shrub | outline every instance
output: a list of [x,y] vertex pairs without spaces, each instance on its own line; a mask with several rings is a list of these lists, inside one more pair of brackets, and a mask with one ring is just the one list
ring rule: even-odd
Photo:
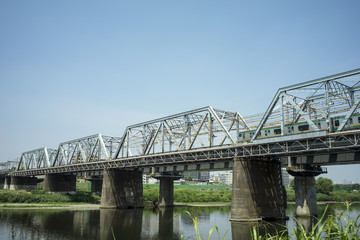
[[81,191],[82,192],[77,192],[73,195],[66,195],[69,197],[71,202],[81,202],[94,203],[98,203],[99,201],[99,197],[97,198],[89,192]]

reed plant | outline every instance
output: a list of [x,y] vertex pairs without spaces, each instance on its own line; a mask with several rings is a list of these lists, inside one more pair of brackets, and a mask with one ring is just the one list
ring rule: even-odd
[[[196,240],[202,240],[204,239],[201,235],[199,231],[198,225],[199,223],[199,218],[197,217],[193,217],[190,212],[186,211],[183,213],[186,213],[191,219],[194,225],[195,234],[196,236]],[[220,236],[219,231],[217,226],[212,226],[210,230],[209,231],[207,239],[208,240],[210,239],[214,231],[215,229],[217,233],[217,239],[220,240]],[[228,230],[221,239],[224,240],[225,240],[228,232]],[[184,240],[183,235],[181,235],[181,240]]]
[[273,240],[286,240],[290,239],[303,240],[321,240],[325,239],[330,240],[360,240],[360,216],[358,213],[356,217],[350,215],[350,209],[351,203],[345,201],[345,210],[341,211],[337,213],[326,215],[327,207],[323,214],[316,222],[312,227],[310,231],[307,231],[299,221],[295,219],[297,224],[297,228],[287,229],[287,232],[293,232],[293,235],[286,234],[285,235],[286,231],[275,232],[275,234],[267,233],[263,235],[259,234],[259,229],[255,227],[252,228],[251,231],[252,240],[272,239]]
[[[297,227],[289,228],[282,226],[282,230],[276,231],[263,232],[261,229],[261,224],[255,224],[255,226],[249,223],[249,229],[252,240],[291,240],[289,239],[303,240],[360,240],[360,215],[358,214],[352,216],[350,209],[351,203],[345,201],[345,209],[339,212],[335,212],[327,215],[327,206],[322,216],[316,220],[309,231],[295,218],[294,219],[297,224]],[[191,219],[194,225],[196,240],[203,240],[198,227],[199,221],[199,217],[193,217],[188,211],[184,211]],[[209,231],[207,240],[209,240],[215,230],[218,234],[217,239],[220,239],[218,227],[213,225]],[[278,228],[267,222],[266,225],[276,229]],[[222,240],[226,239],[227,231],[226,234],[221,238]],[[182,235],[180,239],[184,239]]]

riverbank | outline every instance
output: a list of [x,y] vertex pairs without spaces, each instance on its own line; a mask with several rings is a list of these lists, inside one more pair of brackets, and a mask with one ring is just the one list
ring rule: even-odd
[[100,209],[100,204],[88,204],[80,203],[82,204],[74,203],[0,203],[0,209],[52,209],[73,210],[93,210]]
[[[0,203],[0,209],[52,209],[75,210],[95,210],[100,209],[100,204],[80,203]],[[214,207],[231,206],[231,202],[219,203],[221,202],[212,202],[208,203],[201,202],[197,203],[174,203],[174,207]],[[144,203],[144,207],[147,208],[153,208],[153,207],[152,203]]]

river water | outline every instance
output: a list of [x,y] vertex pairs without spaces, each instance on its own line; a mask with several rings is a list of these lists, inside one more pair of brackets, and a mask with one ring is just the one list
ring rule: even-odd
[[[243,224],[237,224],[229,222],[230,214],[230,206],[226,207],[180,207],[161,209],[157,212],[150,209],[135,209],[113,210],[106,209],[96,210],[56,210],[34,209],[36,210],[4,209],[0,210],[0,240],[14,239],[18,240],[41,239],[61,240],[82,239],[154,239],[158,240],[167,239],[181,239],[181,235],[185,239],[196,239],[194,227],[194,223],[187,212],[189,212],[193,218],[197,217],[199,221],[198,229],[203,239],[207,239],[208,233],[212,226],[218,226],[220,240],[227,232],[226,239],[250,239],[249,226],[247,223]],[[272,223],[276,228],[282,230],[284,225],[297,228],[294,218],[295,209],[294,205],[289,205],[287,211],[288,221]],[[326,212],[327,214],[343,210],[344,206],[337,204],[331,204]],[[350,209],[350,215],[355,216],[360,215],[360,204],[353,204]],[[298,219],[304,226],[312,225],[308,218]],[[325,205],[318,205],[319,216],[323,214],[325,209]],[[218,239],[218,235],[215,230],[211,239]]]

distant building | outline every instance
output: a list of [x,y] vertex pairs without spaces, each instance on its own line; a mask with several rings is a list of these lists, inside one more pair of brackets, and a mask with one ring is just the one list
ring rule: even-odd
[[143,184],[155,184],[159,182],[158,180],[154,178],[149,175],[143,174]]
[[284,167],[283,169],[282,167],[282,178],[283,186],[285,187],[289,187],[290,185],[290,181],[289,174]]
[[233,176],[232,171],[225,171],[219,174],[220,182],[225,185],[232,185],[232,180]]
[[182,178],[186,179],[191,178],[191,180],[196,181],[209,181],[210,177],[210,172],[184,172],[184,177]]

